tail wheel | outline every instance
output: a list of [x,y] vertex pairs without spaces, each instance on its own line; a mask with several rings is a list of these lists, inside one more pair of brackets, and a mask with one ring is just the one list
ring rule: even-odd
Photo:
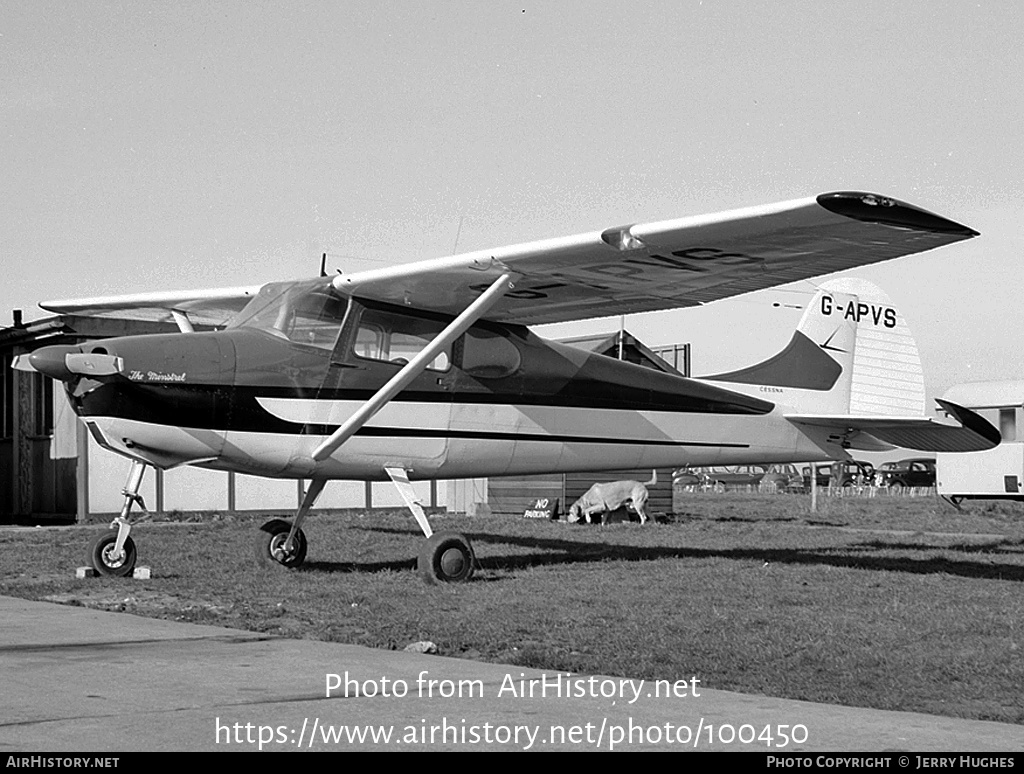
[[135,566],[137,555],[136,547],[132,538],[128,535],[120,552],[115,551],[116,546],[118,530],[111,530],[99,535],[91,541],[89,548],[89,561],[98,574],[106,576],[123,577],[132,574]]
[[303,532],[300,528],[296,533],[291,550],[285,545],[292,526],[290,522],[279,519],[274,519],[261,526],[256,543],[256,557],[261,564],[272,567],[285,567],[291,569],[301,566],[305,561],[307,550],[307,541]]
[[462,534],[451,532],[435,533],[426,542],[418,555],[418,571],[423,580],[431,584],[464,582],[469,580],[474,573],[476,561],[472,548],[468,540]]

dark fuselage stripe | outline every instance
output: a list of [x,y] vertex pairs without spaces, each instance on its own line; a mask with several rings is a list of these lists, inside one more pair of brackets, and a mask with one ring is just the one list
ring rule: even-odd
[[[431,430],[405,428],[363,427],[356,435],[370,437],[400,437],[445,438],[475,440],[526,441],[553,443],[583,443],[643,446],[730,448],[749,448],[749,444],[737,443],[713,443],[647,439],[625,439],[618,437],[598,437],[571,435],[558,435],[531,433],[506,433],[483,431]],[[305,432],[309,434],[328,435],[336,430],[337,426],[323,425],[321,426],[306,426]]]
[[[117,381],[100,385],[80,396],[72,396],[72,402],[81,417],[108,416],[161,425],[180,426],[211,430],[292,434],[331,434],[338,427],[320,423],[308,424],[275,416],[260,405],[259,399],[298,399],[308,401],[366,400],[372,393],[359,390],[302,390],[282,388],[220,387],[205,385],[156,385]],[[557,396],[509,395],[507,404],[493,396],[440,393],[405,392],[396,397],[394,403],[427,402],[442,406],[463,403],[482,405],[519,405],[547,408],[585,408],[618,411],[663,411],[674,414],[717,414],[716,406],[688,403],[684,400],[668,409],[659,406],[637,405],[609,396],[591,400],[560,401]],[[748,415],[762,412],[734,411],[725,406],[725,415]],[[674,441],[635,441],[642,444],[681,445]],[[440,435],[459,437],[458,431],[437,430]],[[506,437],[526,437],[505,433]]]

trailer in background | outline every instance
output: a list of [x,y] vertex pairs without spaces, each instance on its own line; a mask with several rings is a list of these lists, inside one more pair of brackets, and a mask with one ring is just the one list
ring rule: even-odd
[[1024,380],[964,383],[949,389],[943,398],[951,402],[973,410],[1000,428],[1001,444],[990,450],[966,453],[937,453],[937,493],[956,506],[964,499],[995,499],[1024,501],[1024,433],[1018,433],[1024,399]]

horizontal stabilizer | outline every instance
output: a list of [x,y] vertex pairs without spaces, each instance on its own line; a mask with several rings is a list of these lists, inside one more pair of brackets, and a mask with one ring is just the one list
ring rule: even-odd
[[786,419],[799,426],[828,431],[831,439],[841,443],[844,447],[868,450],[880,450],[880,444],[931,452],[967,452],[991,449],[999,444],[1000,434],[998,430],[977,414],[947,401],[937,400],[940,405],[958,424],[949,424],[925,417],[829,415],[809,415],[787,414]]

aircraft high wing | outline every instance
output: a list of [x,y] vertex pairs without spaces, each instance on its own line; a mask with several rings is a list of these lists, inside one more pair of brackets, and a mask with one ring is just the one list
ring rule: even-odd
[[[778,204],[642,225],[633,225],[339,276],[195,294],[165,293],[43,303],[54,312],[176,320],[182,333],[45,347],[19,359],[15,367],[35,369],[65,382],[72,405],[100,445],[133,459],[122,516],[92,545],[92,562],[102,573],[126,574],[135,562],[128,518],[146,467],[196,466],[312,482],[293,522],[274,520],[263,527],[260,546],[267,563],[292,567],[303,563],[307,544],[300,526],[328,479],[392,479],[428,539],[420,556],[421,573],[429,580],[466,580],[475,563],[469,541],[453,532],[434,535],[409,480],[643,467],[829,460],[847,457],[850,448],[985,449],[998,444],[998,431],[963,408],[948,406],[953,421],[938,422],[923,417],[919,369],[907,360],[901,316],[883,300],[841,287],[817,294],[787,350],[752,368],[699,381],[662,373],[543,340],[526,325],[698,305],[719,299],[931,249],[978,235],[964,226],[892,198],[859,192],[837,192]],[[225,329],[195,334],[198,321]]]
[[487,319],[507,323],[538,324],[685,307],[923,251],[978,235],[975,231],[891,198],[850,192],[826,194],[774,205],[641,225],[616,227],[568,238],[548,240],[337,277],[333,285],[341,292],[453,314],[461,312],[487,283],[507,269],[520,277],[514,288],[488,312]]
[[[929,250],[979,235],[976,231],[898,200],[873,194],[837,192],[770,205],[640,225],[615,227],[570,237],[545,240],[338,276],[332,284],[341,293],[455,315],[460,313],[507,268],[521,279],[487,315],[490,320],[531,325],[693,306],[741,294]],[[176,309],[211,325],[224,324],[259,292],[258,286],[205,291],[157,293],[45,302],[40,306],[54,312],[168,321]]]

